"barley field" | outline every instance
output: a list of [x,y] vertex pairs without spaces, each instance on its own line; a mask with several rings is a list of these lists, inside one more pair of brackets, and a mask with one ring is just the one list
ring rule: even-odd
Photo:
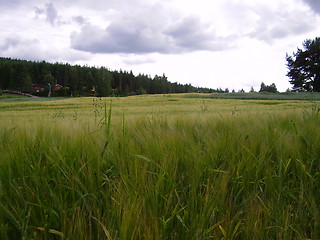
[[0,102],[0,239],[106,239],[110,240],[147,239],[320,239],[320,128],[319,101],[241,100],[191,98],[179,95],[136,96],[121,98],[85,98],[16,100]]

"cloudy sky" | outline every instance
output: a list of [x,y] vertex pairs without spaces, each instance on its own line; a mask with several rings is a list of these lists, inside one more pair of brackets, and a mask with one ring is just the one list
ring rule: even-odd
[[132,70],[134,74],[144,73],[152,76],[165,74],[170,82],[189,83],[195,86],[217,88],[242,89],[249,90],[252,85],[258,91],[262,81],[268,84],[275,83],[279,90],[285,91],[290,85],[286,76],[286,53],[292,54],[299,46],[301,49],[303,40],[320,36],[320,0],[151,0],[54,0],[49,1],[35,0],[0,0],[0,56],[30,60],[41,60],[93,66],[104,66],[113,70]]

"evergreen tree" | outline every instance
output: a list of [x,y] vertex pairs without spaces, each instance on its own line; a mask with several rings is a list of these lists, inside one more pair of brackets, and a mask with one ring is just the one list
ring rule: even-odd
[[136,76],[131,72],[123,71],[110,71],[105,68],[99,68],[84,66],[71,66],[70,64],[56,63],[52,64],[44,61],[38,62],[34,62],[0,57],[0,88],[6,89],[17,90],[31,91],[32,83],[48,87],[49,82],[54,89],[55,84],[59,84],[66,88],[58,92],[52,92],[56,95],[62,95],[67,93],[73,95],[87,95],[92,93],[91,90],[95,88],[100,96],[108,96],[112,93],[118,96],[133,94],[152,94],[196,92],[214,92],[214,89],[202,88],[196,88],[190,84],[170,83],[164,73],[162,76],[156,75],[152,77],[143,73]]
[[318,37],[313,40],[308,39],[303,42],[303,49],[298,48],[296,53],[291,56],[287,55],[286,57],[288,70],[287,76],[292,80],[288,81],[293,84],[294,88],[302,88],[308,91],[312,90],[315,91],[320,91],[320,38]]
[[46,85],[50,84],[53,88],[55,84],[55,80],[52,74],[48,71],[49,72],[46,72],[43,76],[43,83]]
[[258,92],[270,92],[275,93],[277,92],[277,88],[275,84],[275,83],[270,84],[272,85],[266,85],[262,82],[260,87],[260,91]]
[[98,96],[102,97],[109,96],[111,93],[111,87],[112,77],[110,73],[104,68],[100,68],[100,70],[99,70],[96,82],[97,84],[96,88]]
[[71,66],[69,69],[69,71],[68,78],[71,92],[71,96],[75,96],[78,95],[78,89],[79,91],[78,84],[78,71],[76,67],[75,66]]
[[14,70],[11,64],[1,64],[0,69],[0,88],[5,89],[9,89],[14,83]]
[[32,80],[29,74],[25,65],[22,65],[16,77],[15,88],[13,89],[26,93],[31,93],[32,91]]

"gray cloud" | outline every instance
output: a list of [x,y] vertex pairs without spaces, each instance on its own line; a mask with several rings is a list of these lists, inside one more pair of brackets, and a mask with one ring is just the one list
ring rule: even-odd
[[47,21],[51,23],[53,25],[54,25],[56,20],[58,16],[57,11],[54,7],[52,3],[48,3],[50,4],[46,4],[46,11]]
[[193,50],[221,50],[222,48],[219,43],[223,40],[215,37],[213,33],[207,30],[206,26],[202,24],[198,18],[189,17],[184,19],[183,19],[177,23],[170,27],[164,32],[167,34],[175,41],[176,45],[183,49],[192,51]]
[[80,25],[88,24],[88,20],[82,16],[75,16],[71,19]]
[[9,48],[13,48],[17,46],[20,42],[20,39],[16,38],[6,38],[2,44],[0,44],[0,49],[1,51],[5,51],[9,49]]
[[71,46],[75,49],[95,53],[134,53],[138,54],[147,53],[154,53],[154,52],[167,54],[189,52],[201,50],[216,51],[225,49],[230,47],[223,38],[217,37],[202,24],[198,18],[185,18],[172,23],[168,20],[164,20],[162,24],[149,18],[146,20],[134,18],[122,19],[113,22],[104,30],[101,28],[89,24],[83,27],[80,32],[74,32],[71,36]]
[[44,8],[40,8],[36,7],[35,9],[35,13],[37,17],[42,16],[40,15],[45,15],[47,21],[53,26],[54,26],[58,18],[58,13],[53,4],[54,3],[47,3]]
[[120,26],[116,24],[112,24],[105,30],[104,30],[96,26],[88,25],[82,28],[81,33],[73,33],[71,37],[71,44],[74,49],[95,53],[137,53],[160,52],[165,52],[166,48],[163,44],[164,41],[159,40],[164,36],[151,32],[148,37],[148,33],[149,29],[143,28],[143,25],[139,30],[139,26],[132,28],[125,29]]
[[308,4],[316,13],[320,14],[320,1],[318,0],[304,0],[304,2]]
[[21,3],[22,0],[1,0],[0,2],[0,6],[2,7],[6,7],[10,8],[11,7],[16,6]]

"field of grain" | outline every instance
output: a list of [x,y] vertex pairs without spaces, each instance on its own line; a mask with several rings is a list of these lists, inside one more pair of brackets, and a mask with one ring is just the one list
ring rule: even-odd
[[240,100],[187,98],[183,95],[156,95],[119,98],[79,98],[42,101],[16,101],[0,102],[0,239],[181,239],[320,239],[320,177],[319,173],[320,139],[320,128],[319,101]]

